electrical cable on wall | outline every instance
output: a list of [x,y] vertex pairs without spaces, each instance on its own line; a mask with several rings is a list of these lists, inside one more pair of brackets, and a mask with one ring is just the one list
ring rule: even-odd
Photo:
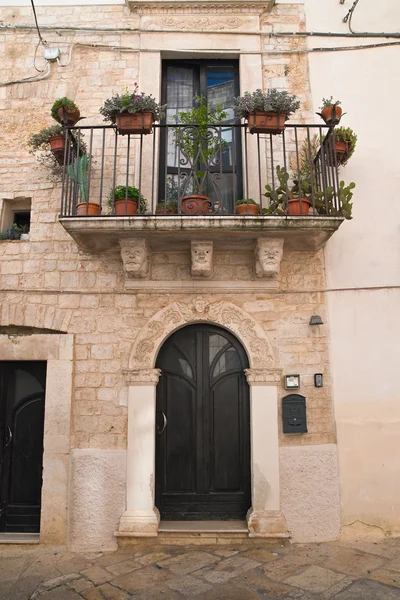
[[43,38],[40,31],[37,19],[36,11],[34,3],[34,0],[31,0],[32,10],[33,8],[34,17],[39,38],[41,44],[42,43],[44,45],[47,43]]

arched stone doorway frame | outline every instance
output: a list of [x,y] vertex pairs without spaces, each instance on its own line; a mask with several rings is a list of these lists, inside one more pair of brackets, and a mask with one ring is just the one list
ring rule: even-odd
[[284,517],[280,511],[277,388],[281,375],[275,352],[265,331],[249,313],[231,302],[223,301],[211,302],[201,296],[190,303],[174,302],[155,313],[139,333],[132,346],[129,361],[129,370],[124,373],[129,389],[128,402],[127,487],[126,512],[121,516],[119,536],[154,536],[158,534],[159,517],[155,502],[155,415],[156,388],[161,372],[155,366],[159,350],[163,344],[176,330],[193,323],[211,323],[228,330],[236,336],[248,355],[250,368],[245,370],[250,389],[251,455],[251,480],[252,506],[248,514],[249,536],[267,536],[283,534],[286,530]]

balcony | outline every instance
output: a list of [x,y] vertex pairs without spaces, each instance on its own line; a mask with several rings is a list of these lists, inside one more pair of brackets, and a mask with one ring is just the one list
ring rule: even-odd
[[[250,133],[247,125],[225,123],[218,125],[206,125],[201,129],[193,125],[154,125],[151,135],[119,135],[114,126],[89,126],[68,128],[66,133],[60,217],[60,223],[83,250],[98,253],[118,247],[121,239],[144,238],[153,251],[185,250],[193,239],[212,240],[216,249],[252,248],[257,238],[264,235],[284,238],[285,247],[298,250],[319,250],[343,222],[343,196],[339,181],[334,129],[324,125],[287,125],[282,134]],[[115,189],[120,201],[114,204]],[[239,208],[238,200],[245,200]]]

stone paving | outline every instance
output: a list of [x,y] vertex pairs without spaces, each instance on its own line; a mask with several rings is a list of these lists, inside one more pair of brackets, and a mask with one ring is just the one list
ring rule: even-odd
[[400,599],[400,538],[392,539],[308,544],[304,545],[253,540],[238,544],[205,546],[134,545],[116,552],[79,554],[46,550],[36,547],[0,548],[0,600],[164,600],[192,599],[197,600],[282,600],[391,600]]

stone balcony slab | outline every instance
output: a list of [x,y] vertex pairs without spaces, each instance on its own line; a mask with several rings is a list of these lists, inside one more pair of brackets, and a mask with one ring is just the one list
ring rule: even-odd
[[306,216],[180,216],[153,215],[118,217],[113,216],[85,217],[62,217],[59,222],[83,250],[96,254],[118,247],[121,239],[145,238],[153,252],[188,250],[193,239],[212,240],[217,250],[251,249],[260,235],[284,238],[285,248],[298,251],[318,251],[345,220],[341,217]]

